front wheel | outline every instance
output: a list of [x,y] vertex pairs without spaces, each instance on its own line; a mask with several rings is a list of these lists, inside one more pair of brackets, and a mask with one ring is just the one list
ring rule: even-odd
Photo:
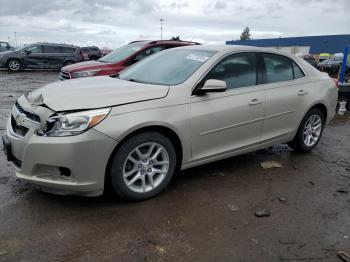
[[301,123],[298,130],[296,135],[293,141],[289,144],[292,148],[302,152],[307,152],[312,150],[318,144],[320,140],[322,135],[325,122],[325,118],[322,112],[317,108],[313,108],[306,114]]
[[17,59],[10,59],[8,62],[8,70],[15,72],[18,72],[21,68],[22,67],[21,62]]
[[111,167],[111,180],[114,190],[121,196],[126,199],[136,201],[145,200],[155,196],[164,190],[169,183],[175,171],[176,163],[176,153],[173,145],[169,139],[162,134],[157,132],[145,132],[132,137],[122,144],[122,145],[113,157]]

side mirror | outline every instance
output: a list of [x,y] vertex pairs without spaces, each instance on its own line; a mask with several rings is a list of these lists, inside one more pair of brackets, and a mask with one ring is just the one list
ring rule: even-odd
[[227,86],[225,81],[212,79],[208,79],[204,84],[202,88],[198,90],[198,91],[199,94],[203,94],[211,92],[224,92],[227,90]]
[[30,55],[31,53],[31,51],[27,50],[25,51],[26,55]]

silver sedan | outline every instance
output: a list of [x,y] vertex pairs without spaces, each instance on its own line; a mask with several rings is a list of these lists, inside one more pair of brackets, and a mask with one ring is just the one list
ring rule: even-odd
[[153,197],[165,189],[177,171],[271,146],[277,143],[287,143],[296,150],[307,152],[313,149],[320,140],[324,127],[334,117],[337,98],[337,89],[333,80],[299,58],[267,49],[239,46],[189,46],[162,51],[136,64],[119,74],[109,77],[99,77],[52,83],[19,98],[12,109],[3,143],[9,161],[13,163],[17,177],[38,185],[44,190],[61,194],[100,195],[108,185],[124,198],[131,200],[143,200]]

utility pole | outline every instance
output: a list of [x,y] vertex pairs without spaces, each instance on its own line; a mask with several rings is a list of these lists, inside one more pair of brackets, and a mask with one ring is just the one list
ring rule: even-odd
[[161,18],[160,20],[161,26],[160,25],[161,37],[161,41],[162,39],[163,25],[163,23],[164,19]]
[[14,32],[14,36],[15,40],[14,39],[15,43],[15,47],[17,48],[17,35],[16,34],[18,33]]

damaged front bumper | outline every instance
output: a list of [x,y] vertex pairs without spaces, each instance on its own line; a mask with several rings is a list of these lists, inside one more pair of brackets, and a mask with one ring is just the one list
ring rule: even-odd
[[[104,134],[94,129],[91,129],[79,135],[63,137],[49,137],[37,135],[37,131],[51,114],[55,113],[48,108],[39,106],[33,107],[22,97],[13,108],[7,124],[4,146],[6,144],[8,158],[12,163],[15,168],[16,176],[21,179],[37,185],[45,191],[61,194],[75,194],[93,196],[102,194],[104,190],[105,176],[107,164],[109,158],[115,147],[117,142]],[[36,121],[38,117],[42,120],[40,123]]]

